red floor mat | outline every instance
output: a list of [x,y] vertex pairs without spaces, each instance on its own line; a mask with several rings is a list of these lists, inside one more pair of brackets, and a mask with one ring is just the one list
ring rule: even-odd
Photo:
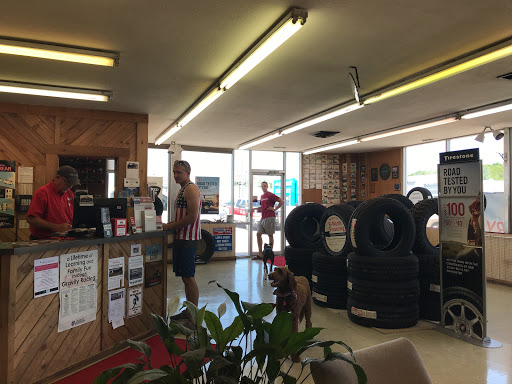
[[[132,349],[128,349],[97,363],[59,381],[55,384],[91,384],[97,376],[103,371],[127,363],[133,363],[137,358],[142,356],[141,353]],[[159,336],[157,335],[145,341],[150,346],[152,351],[151,356],[151,363],[154,368],[158,368],[163,365],[171,363],[169,355]],[[184,348],[186,343],[184,339],[176,339],[176,343],[182,348]]]

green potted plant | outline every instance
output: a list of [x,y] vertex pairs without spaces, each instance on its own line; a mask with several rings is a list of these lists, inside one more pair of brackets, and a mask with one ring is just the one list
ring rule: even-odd
[[[148,382],[153,383],[235,384],[239,383],[248,384],[281,382],[286,384],[303,383],[310,374],[304,374],[304,368],[313,361],[325,361],[339,359],[352,364],[360,384],[366,383],[366,376],[362,368],[355,363],[355,359],[349,346],[340,341],[317,341],[313,339],[323,328],[307,328],[302,332],[292,333],[291,318],[290,312],[279,312],[270,323],[262,319],[273,311],[274,305],[270,303],[253,304],[240,301],[238,294],[216,284],[228,294],[239,314],[228,327],[223,328],[220,319],[226,310],[226,303],[221,304],[216,314],[206,310],[206,307],[198,308],[187,300],[183,306],[188,308],[195,322],[195,329],[190,329],[171,319],[152,314],[155,327],[170,356],[171,364],[156,368],[151,365],[151,349],[145,342],[125,341],[133,348],[143,353],[143,356],[134,363],[126,364],[102,372],[95,380],[93,384],[106,384],[110,382],[114,384],[122,383],[135,384]],[[314,347],[323,348],[324,357],[320,359],[305,358],[300,363],[300,374],[295,378],[290,373],[291,367],[285,371],[283,364],[288,356],[300,357],[303,352]],[[331,348],[335,344],[342,345],[350,354],[350,358],[339,352],[333,352]],[[175,312],[179,305],[179,297],[169,303],[168,315]],[[184,350],[174,340],[178,334],[185,336],[187,342]]]

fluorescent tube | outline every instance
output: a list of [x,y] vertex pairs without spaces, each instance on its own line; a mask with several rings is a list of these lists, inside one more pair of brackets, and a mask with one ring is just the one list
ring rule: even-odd
[[304,155],[307,155],[315,153],[343,147],[353,145],[359,143],[359,140],[349,140],[351,141],[347,141],[339,143],[338,143],[323,147],[320,147],[303,152]]
[[275,133],[256,140],[243,144],[239,147],[240,150],[244,150],[262,143],[276,138],[280,136],[281,134],[278,132]]
[[105,91],[90,90],[84,89],[63,87],[59,87],[47,85],[0,81],[0,92],[42,96],[76,99],[105,102],[109,101],[112,93]]
[[465,114],[460,117],[463,119],[470,119],[479,117],[491,114],[512,110],[512,103],[508,104],[479,111]]

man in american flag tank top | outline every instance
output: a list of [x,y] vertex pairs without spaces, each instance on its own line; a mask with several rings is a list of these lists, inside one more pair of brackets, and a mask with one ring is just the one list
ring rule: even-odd
[[[163,224],[163,230],[175,230],[175,237],[173,247],[173,270],[176,276],[181,277],[185,287],[186,299],[198,306],[199,291],[195,278],[195,258],[198,242],[201,238],[200,216],[201,196],[199,189],[190,179],[191,166],[188,162],[181,160],[176,160],[173,166],[173,173],[176,184],[180,184],[181,188],[176,198],[174,220],[169,223]],[[191,318],[187,312],[189,319]]]

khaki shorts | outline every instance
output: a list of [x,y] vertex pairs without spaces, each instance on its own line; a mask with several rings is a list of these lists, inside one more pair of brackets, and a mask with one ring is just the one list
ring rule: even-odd
[[275,217],[270,217],[260,220],[258,227],[257,233],[263,234],[272,235],[275,233]]

